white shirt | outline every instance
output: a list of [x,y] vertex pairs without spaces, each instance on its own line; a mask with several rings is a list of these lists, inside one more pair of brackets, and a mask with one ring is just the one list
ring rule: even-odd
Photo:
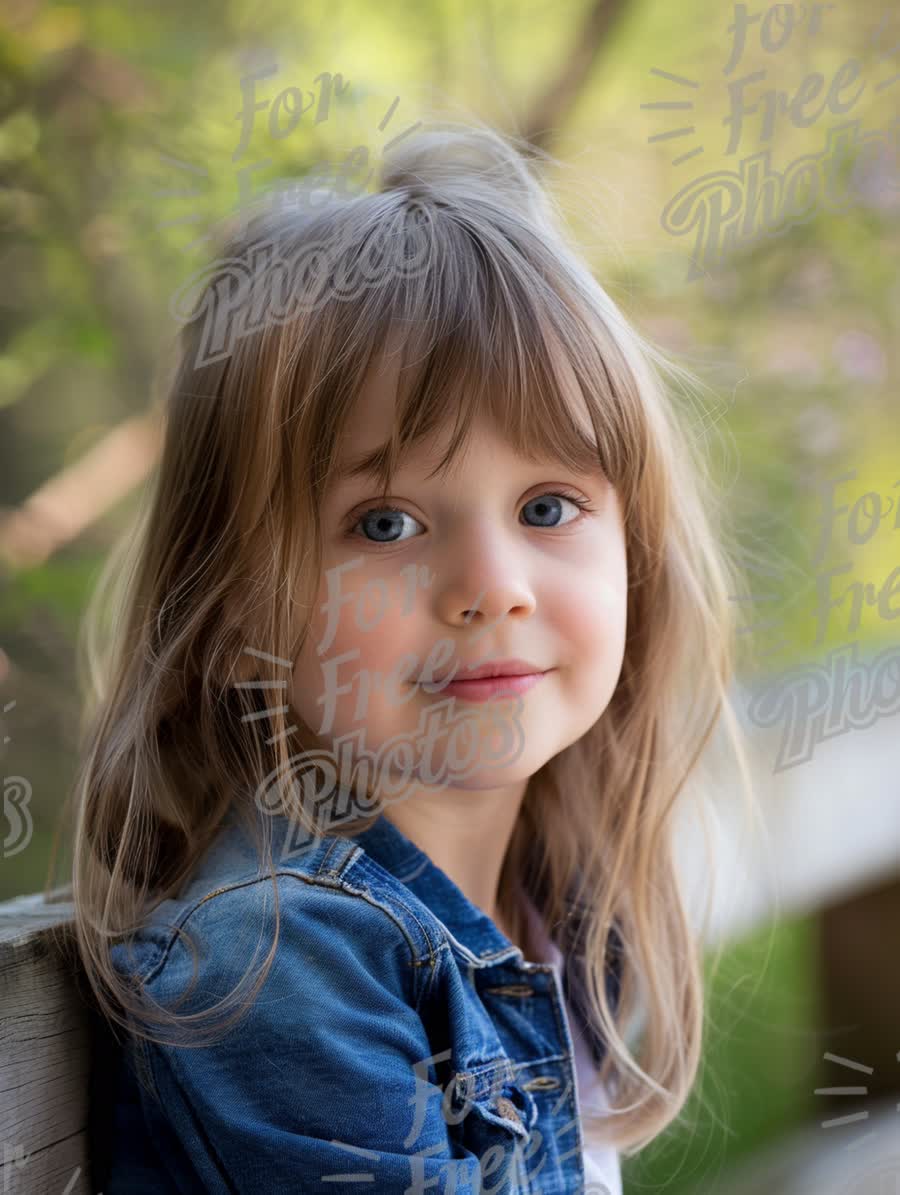
[[[602,1112],[610,1107],[605,1088],[600,1080],[590,1049],[582,1034],[576,1031],[576,1022],[567,1003],[565,1011],[574,1048],[576,1079],[576,1096],[579,1108]],[[584,1195],[622,1195],[622,1183],[618,1151],[612,1146],[586,1146],[583,1152],[585,1179]],[[531,900],[525,895],[524,903],[529,925],[529,931],[537,956],[533,961],[546,962],[552,964],[561,982],[563,959],[561,951],[549,938],[543,920]]]

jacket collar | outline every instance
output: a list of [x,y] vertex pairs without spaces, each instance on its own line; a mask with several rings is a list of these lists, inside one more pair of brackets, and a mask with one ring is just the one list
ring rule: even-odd
[[[444,925],[458,951],[471,966],[484,967],[503,961],[525,962],[522,951],[506,937],[486,914],[469,900],[451,878],[381,812],[368,828],[340,838],[362,848],[368,856],[407,887]],[[187,901],[247,869],[258,868],[257,848],[241,821],[236,807],[232,807],[225,816],[221,830],[205,855],[201,866],[190,878],[180,898]],[[265,816],[269,819],[273,852],[277,859],[280,845],[293,841],[291,820],[280,814]],[[303,866],[313,866],[313,855],[320,861],[334,842],[334,836],[326,834],[310,841],[315,849],[300,856]]]
[[[567,957],[550,938],[538,909],[524,888],[520,884],[520,897],[524,903],[532,940],[538,949],[540,958],[532,961],[525,959],[522,951],[505,936],[485,913],[471,902],[445,872],[432,862],[429,856],[399,830],[382,812],[369,828],[353,836],[353,840],[372,858],[414,893],[446,927],[455,948],[472,967],[482,968],[504,962],[526,971],[554,966],[559,973],[564,996],[588,1040],[597,1065],[601,1064],[607,1048],[592,1022],[584,1000],[584,960],[580,957]],[[607,974],[608,994],[615,1004],[618,996],[618,962]],[[614,941],[620,941],[614,929]]]
[[[564,995],[582,1016],[581,1000],[584,989],[584,964],[580,956],[571,957],[561,952],[549,938],[537,905],[520,884],[520,890],[529,921],[531,941],[539,947],[540,959],[526,961],[520,948],[510,941],[481,909],[473,904],[443,870],[381,813],[368,829],[346,836],[372,859],[402,883],[442,922],[457,953],[466,959],[470,967],[483,968],[502,962],[526,970],[556,964],[561,972]],[[224,831],[209,851],[198,874],[194,875],[183,898],[207,891],[209,886],[240,872],[245,867],[258,867],[256,850],[237,825],[234,808],[226,815]],[[623,962],[623,944],[616,927],[612,927],[608,974],[608,994],[614,1007],[618,1004]],[[275,843],[284,842],[289,822],[281,816],[275,818]],[[592,1028],[588,1032],[599,1064],[606,1047]],[[327,850],[328,835],[319,840],[321,853]],[[158,909],[168,908],[165,901]]]
[[503,934],[487,914],[467,898],[454,881],[381,812],[372,826],[353,837],[369,856],[401,882],[444,924],[459,951],[475,966],[487,966],[502,961],[524,962],[522,951]]

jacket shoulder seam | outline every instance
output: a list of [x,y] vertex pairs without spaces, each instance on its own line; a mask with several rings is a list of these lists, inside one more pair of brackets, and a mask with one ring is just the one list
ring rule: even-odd
[[[388,896],[416,926],[422,937],[425,954],[421,957],[412,949],[412,964],[419,974],[427,974],[427,980],[415,999],[417,1009],[434,986],[434,980],[442,958],[449,950],[449,943],[445,934],[438,932],[436,941],[434,929],[429,930],[428,925],[403,897],[410,892],[401,881],[364,850],[361,846],[348,858],[343,874],[353,868],[365,870],[370,865],[385,882]],[[429,911],[430,919],[437,919]]]
[[[387,887],[387,896],[416,926],[424,943],[426,952],[424,957],[419,957],[411,937],[401,919],[390,914],[402,928],[410,945],[416,999],[415,1006],[418,1012],[425,997],[429,995],[434,985],[434,981],[443,959],[449,950],[449,943],[445,936],[436,944],[426,925],[416,912],[403,898],[405,887],[366,853],[361,847],[351,857],[343,874],[356,867],[364,870],[367,865],[374,865],[382,877],[386,877],[390,882]],[[352,888],[345,878],[344,884],[358,895],[369,900],[373,899],[368,888]],[[388,907],[377,902],[387,913]]]
[[[357,888],[342,878],[343,866],[335,870],[308,875],[291,869],[276,869],[275,879],[283,877],[301,882],[317,889],[335,892],[357,899],[363,899],[368,905],[381,911],[401,932],[409,950],[409,967],[413,982],[413,993],[417,1010],[421,1001],[417,977],[422,967],[434,967],[436,952],[432,951],[428,959],[419,960],[412,937],[403,921],[389,905],[381,902],[367,890]],[[226,893],[250,886],[272,881],[272,874],[255,875],[223,885],[201,896],[182,912],[172,925],[168,940],[151,966],[141,979],[143,985],[149,984],[158,977],[169,957],[180,932],[198,909],[207,902]],[[403,906],[405,912],[412,916],[412,912]]]

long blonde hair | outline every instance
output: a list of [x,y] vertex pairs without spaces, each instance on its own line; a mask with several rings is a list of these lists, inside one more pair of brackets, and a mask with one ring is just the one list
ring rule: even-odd
[[[378,189],[343,197],[299,190],[300,203],[257,212],[231,238],[220,260],[187,286],[175,303],[189,313],[167,390],[163,453],[136,527],[111,558],[89,606],[82,643],[88,683],[81,764],[74,788],[74,889],[77,947],[97,1001],[110,1022],[161,1041],[152,1028],[189,1028],[190,1045],[211,1040],[204,1013],[185,1018],[145,1002],[111,965],[109,946],[131,934],[156,904],[178,893],[232,808],[256,827],[253,808],[262,778],[288,768],[297,743],[317,742],[294,709],[235,683],[275,676],[265,658],[294,661],[304,640],[321,573],[320,502],[331,480],[343,426],[374,354],[398,327],[409,335],[391,442],[379,458],[385,491],[402,452],[456,413],[455,434],[442,467],[464,446],[475,412],[487,411],[521,454],[546,453],[575,468],[601,466],[621,496],[629,576],[625,658],[614,696],[594,727],[531,776],[501,876],[500,908],[517,936],[523,928],[513,886],[527,874],[554,934],[579,910],[578,939],[559,939],[583,960],[589,1016],[608,1045],[602,1071],[616,1097],[602,1136],[627,1153],[639,1150],[680,1115],[698,1071],[703,1024],[701,948],[690,922],[673,859],[673,811],[721,715],[748,787],[740,735],[727,695],[734,663],[730,596],[741,584],[708,468],[676,405],[674,385],[692,378],[631,327],[568,238],[560,211],[522,145],[486,127],[443,124],[404,139],[386,156]],[[613,924],[623,945],[621,986],[615,1011],[607,1003],[605,977]],[[239,1018],[264,981],[277,944],[276,938],[249,993],[240,985],[220,1007]],[[279,810],[307,825],[310,814],[287,787]],[[319,286],[315,303],[289,303],[313,275]],[[259,851],[278,895],[270,840],[262,835]],[[336,836],[359,832],[355,821],[328,827]]]

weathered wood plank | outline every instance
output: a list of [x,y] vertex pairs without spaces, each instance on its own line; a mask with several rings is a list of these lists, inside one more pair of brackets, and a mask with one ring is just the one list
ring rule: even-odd
[[[0,904],[0,1144],[0,1190],[11,1195],[91,1195],[87,1134],[90,1069],[90,1038],[87,1012],[71,968],[71,957],[59,950],[69,940],[73,906],[64,898],[46,904],[41,893]],[[62,944],[54,937],[53,928],[64,934]]]

